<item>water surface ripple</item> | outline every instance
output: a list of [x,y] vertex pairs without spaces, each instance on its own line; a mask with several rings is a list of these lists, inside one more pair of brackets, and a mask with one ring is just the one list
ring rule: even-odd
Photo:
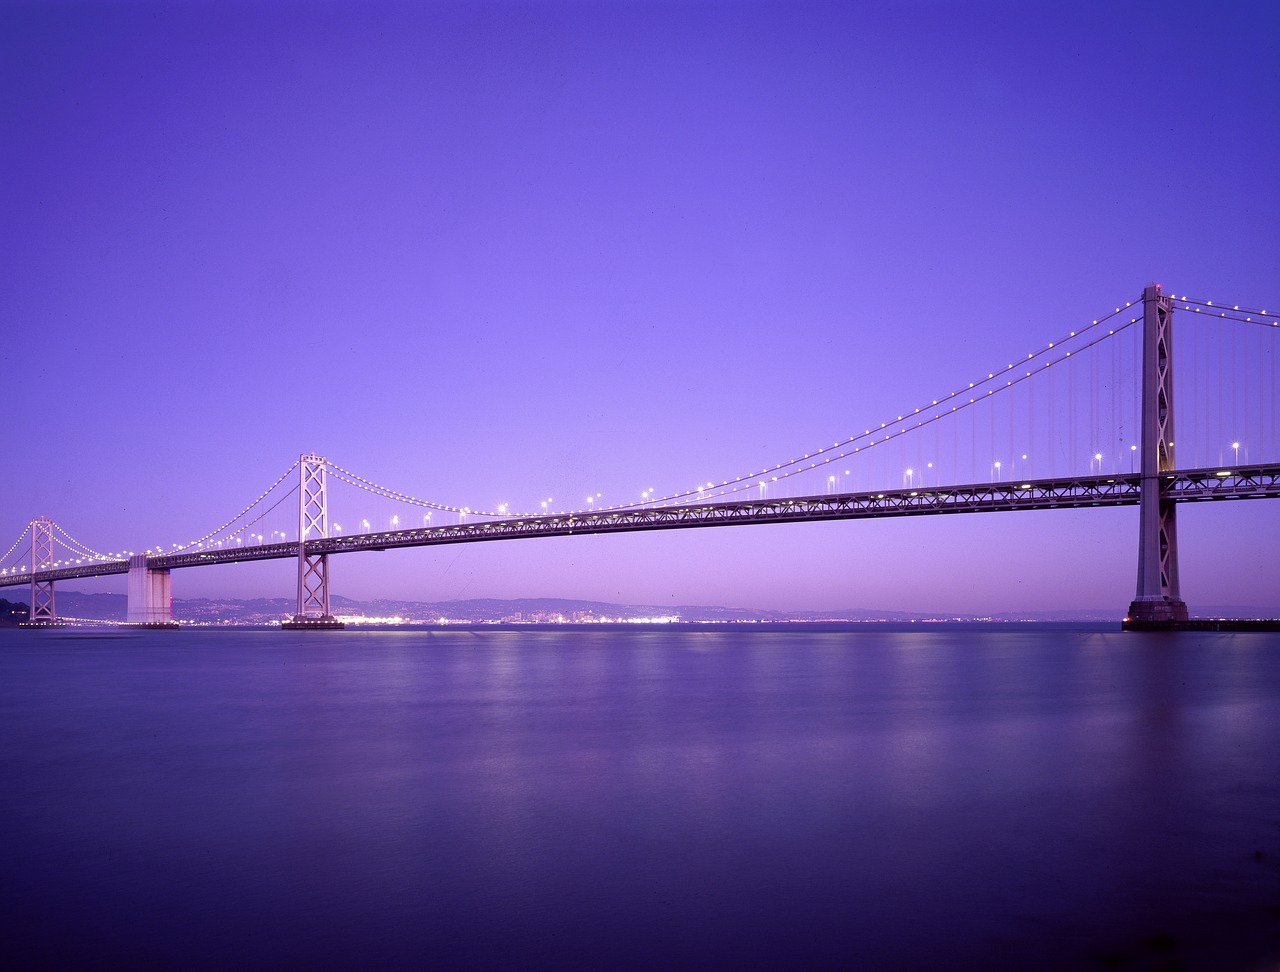
[[1064,627],[843,626],[600,628],[297,632],[196,630],[121,633],[0,631],[0,967],[597,969],[705,968],[1268,969],[1280,967],[1280,635],[1235,633],[1131,634]]

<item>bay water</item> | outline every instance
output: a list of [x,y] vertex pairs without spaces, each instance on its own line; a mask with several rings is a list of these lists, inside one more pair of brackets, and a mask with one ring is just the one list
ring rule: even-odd
[[0,968],[871,969],[1280,969],[1280,635],[1237,633],[1129,634],[1085,626],[868,624],[419,628],[317,632],[266,630],[0,629]]

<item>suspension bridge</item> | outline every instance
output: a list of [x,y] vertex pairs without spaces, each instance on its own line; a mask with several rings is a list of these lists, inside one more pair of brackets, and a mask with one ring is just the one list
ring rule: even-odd
[[172,570],[279,558],[297,561],[297,610],[287,628],[341,627],[330,611],[330,557],[346,553],[498,540],[920,515],[1120,506],[1139,506],[1137,583],[1125,625],[1145,628],[1189,622],[1178,576],[1177,511],[1179,503],[1280,497],[1280,433],[1277,429],[1277,360],[1280,356],[1280,313],[1165,293],[1153,283],[1137,298],[896,417],[763,469],[667,492],[647,488],[631,501],[605,505],[595,493],[568,510],[542,499],[528,511],[442,504],[382,486],[315,454],[304,454],[239,513],[197,539],[142,551],[99,552],[77,540],[49,517],[34,517],[0,559],[0,587],[30,586],[30,625],[57,624],[54,584],[67,579],[128,574],[127,624],[171,627]]

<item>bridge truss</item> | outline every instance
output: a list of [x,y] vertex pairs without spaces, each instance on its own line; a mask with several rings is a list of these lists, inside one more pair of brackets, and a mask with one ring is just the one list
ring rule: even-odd
[[[500,519],[308,540],[304,550],[312,556],[502,540],[762,524],[864,519],[904,516],[1101,507],[1139,506],[1143,476],[1136,474],[1119,477],[1078,477],[1011,483],[977,484],[913,490],[907,489],[821,495],[773,500],[746,500]],[[1280,497],[1280,464],[1242,468],[1189,470],[1164,475],[1160,487],[1175,502],[1214,501]],[[167,570],[240,562],[298,558],[300,545],[292,541],[232,548],[185,551],[147,558],[150,569]],[[109,561],[0,577],[0,587],[31,583],[128,573],[129,561]]]

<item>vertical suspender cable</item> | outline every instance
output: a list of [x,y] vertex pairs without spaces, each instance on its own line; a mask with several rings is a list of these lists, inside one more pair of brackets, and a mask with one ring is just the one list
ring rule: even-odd
[[959,467],[959,449],[958,445],[959,437],[959,425],[961,413],[957,412],[952,415],[953,429],[953,451],[951,468],[950,472],[953,485],[963,481],[963,476]]
[[1195,351],[1194,330],[1190,329],[1184,315],[1176,319],[1179,337],[1175,342],[1181,375],[1186,376],[1178,379],[1179,395],[1175,420],[1181,433],[1183,465],[1189,468],[1195,467],[1196,434],[1194,430],[1198,430],[1195,375],[1199,359]]
[[[1231,387],[1231,427],[1229,435],[1231,441],[1238,441],[1239,427],[1239,420],[1237,405],[1237,330],[1234,326],[1229,326],[1230,333],[1231,363],[1230,383]],[[1238,452],[1233,449],[1233,460],[1238,457]]]
[[1280,394],[1280,388],[1277,384],[1276,364],[1277,354],[1277,340],[1272,330],[1271,345],[1267,347],[1267,339],[1263,338],[1270,364],[1270,382],[1262,403],[1264,420],[1269,414],[1271,421],[1271,438],[1269,442],[1269,453],[1265,456],[1259,456],[1260,460],[1274,461],[1280,458],[1280,429],[1278,429],[1277,413],[1280,409],[1280,403],[1277,399]]
[[[1101,348],[1092,348],[1089,355],[1090,432],[1090,456],[1102,453],[1101,422]],[[1101,472],[1101,462],[1099,462],[1099,472]]]
[[[1034,379],[1027,381],[1027,428],[1026,445],[1031,456],[1035,456],[1037,447],[1034,437],[1034,421],[1035,417],[1034,394]],[[1023,478],[1030,478],[1029,470],[1024,470]]]
[[971,436],[970,463],[971,467],[970,482],[978,482],[977,463],[976,434],[976,429],[978,420],[976,406],[969,409],[970,414]]
[[1220,330],[1218,330],[1217,367],[1218,377],[1216,389],[1218,420],[1218,425],[1215,435],[1219,452],[1218,465],[1222,464],[1221,444],[1223,436],[1223,430],[1224,426],[1223,413],[1225,394],[1223,376],[1223,360],[1225,356],[1221,350],[1222,343]]
[[[1242,374],[1242,397],[1243,407],[1241,419],[1241,441],[1247,452],[1250,434],[1249,419],[1251,410],[1249,395],[1249,367],[1250,363],[1249,346],[1249,332],[1243,334],[1244,348]],[[1233,331],[1240,331],[1240,324],[1232,324]]]
[[1068,357],[1067,362],[1066,376],[1068,387],[1068,465],[1066,471],[1066,475],[1072,475],[1078,467],[1076,467],[1075,408],[1074,404],[1075,398],[1075,370],[1072,362]]
[[1050,366],[1046,366],[1047,372],[1048,391],[1049,437],[1048,445],[1049,457],[1049,471],[1051,477],[1056,477],[1056,440],[1055,436],[1056,420],[1054,396],[1054,375]]
[[1016,418],[1019,413],[1016,404],[1016,398],[1020,390],[1016,386],[1008,388],[1007,392],[1009,427],[1008,455],[1010,466],[1010,478],[1012,478],[1015,460],[1016,437],[1015,426]]
[[990,476],[994,471],[994,463],[996,461],[996,437],[995,433],[996,429],[996,396],[988,394],[987,398],[987,402],[990,412],[990,422],[989,457],[988,463]]
[[1123,462],[1123,424],[1120,420],[1118,411],[1119,397],[1120,365],[1120,341],[1118,337],[1113,337],[1111,341],[1112,353],[1111,384],[1112,395],[1110,424],[1112,431],[1112,437],[1118,460]]

